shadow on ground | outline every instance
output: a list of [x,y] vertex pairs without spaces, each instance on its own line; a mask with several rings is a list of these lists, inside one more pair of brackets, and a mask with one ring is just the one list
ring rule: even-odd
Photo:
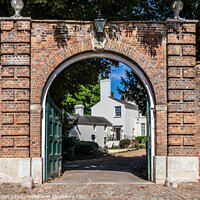
[[63,161],[63,176],[54,182],[62,182],[76,183],[74,182],[85,183],[124,183],[143,182],[147,181],[147,162],[146,155],[136,156],[126,156],[126,153],[121,154],[105,155],[99,158],[90,159],[82,160],[67,161]]

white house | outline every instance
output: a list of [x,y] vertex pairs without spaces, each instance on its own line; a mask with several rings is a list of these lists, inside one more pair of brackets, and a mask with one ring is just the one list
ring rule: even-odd
[[91,116],[84,115],[84,105],[75,105],[75,114],[70,116],[71,121],[74,125],[73,129],[69,132],[69,137],[75,137],[85,141],[94,141],[98,143],[102,147],[106,145],[110,147],[114,142],[114,145],[119,145],[119,141],[122,139],[127,139],[134,140],[135,137],[140,136],[146,136],[146,117],[142,116],[141,115],[138,110],[138,106],[133,103],[111,97],[111,79],[105,79],[100,81],[100,101],[91,108]]
[[69,133],[69,137],[75,137],[78,139],[85,141],[93,141],[97,143],[98,143],[99,146],[104,147],[107,140],[107,135],[109,135],[111,134],[112,124],[108,120],[103,117],[95,116],[84,115],[84,106],[82,105],[76,105],[75,108],[75,113],[77,114],[71,115],[70,116],[70,122],[68,123],[73,123],[73,129],[71,129]]
[[98,116],[103,117],[110,121],[112,124],[112,131],[111,135],[108,136],[108,140],[118,140],[118,141],[122,139],[131,139],[131,140],[138,136],[145,136],[146,134],[146,117],[140,115],[139,111],[138,110],[138,106],[137,106],[133,103],[111,97],[111,80],[109,79],[105,79],[100,81],[100,101],[91,108],[91,115],[94,116]]

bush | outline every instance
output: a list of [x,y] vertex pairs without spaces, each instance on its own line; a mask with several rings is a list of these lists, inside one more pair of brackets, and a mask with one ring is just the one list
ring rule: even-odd
[[131,144],[131,148],[134,148],[139,149],[139,146],[138,148],[139,144],[137,140],[136,140]]
[[84,154],[94,154],[92,153],[97,152],[98,148],[99,147],[97,143],[88,141],[79,141],[79,142],[76,147],[75,149],[75,153]]
[[63,154],[63,159],[66,160],[70,160],[70,161],[74,159],[74,148],[70,147],[71,148],[66,149],[66,151],[63,151],[63,152],[62,156]]
[[138,141],[139,144],[145,144],[147,141],[147,136],[139,136],[135,138],[135,141]]
[[71,148],[75,149],[80,141],[73,137],[68,137],[64,136],[62,140],[62,146],[63,152],[65,152],[70,148]]
[[146,148],[146,143],[141,143],[143,144],[138,144],[138,148],[141,149]]
[[88,141],[81,141],[75,138],[71,137],[64,136],[63,139],[62,147],[63,157],[66,160],[73,160],[75,158],[76,154],[82,154],[93,155],[97,155],[98,153],[98,149],[99,147],[97,143]]
[[120,140],[120,145],[119,143],[120,147],[121,148],[127,148],[130,144],[130,140],[128,139],[124,139]]
[[119,149],[119,146],[115,146],[113,142],[111,149]]

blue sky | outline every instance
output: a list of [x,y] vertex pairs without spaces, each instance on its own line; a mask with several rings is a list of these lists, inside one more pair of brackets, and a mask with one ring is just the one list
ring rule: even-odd
[[119,98],[119,100],[121,96],[118,93],[116,89],[117,89],[118,86],[121,89],[123,89],[123,87],[120,83],[121,79],[121,77],[124,77],[125,79],[126,75],[125,74],[126,70],[131,71],[131,69],[122,63],[119,63],[119,68],[113,67],[111,69],[111,74],[110,72],[109,77],[111,80],[111,91],[115,92],[114,93],[114,97],[117,98]]

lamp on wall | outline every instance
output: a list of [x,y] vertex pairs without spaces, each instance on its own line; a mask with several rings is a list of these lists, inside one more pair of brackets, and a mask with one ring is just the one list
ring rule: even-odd
[[100,9],[99,8],[98,19],[95,19],[95,24],[96,32],[99,33],[103,33],[104,31],[105,25],[107,20],[103,18],[102,18]]
[[181,0],[177,0],[173,2],[171,6],[171,8],[174,13],[174,18],[176,19],[180,19],[179,13],[183,10],[184,5],[182,1]]
[[21,17],[21,10],[23,9],[24,5],[23,1],[21,0],[12,0],[11,3],[12,8],[15,10],[15,15],[12,17]]

